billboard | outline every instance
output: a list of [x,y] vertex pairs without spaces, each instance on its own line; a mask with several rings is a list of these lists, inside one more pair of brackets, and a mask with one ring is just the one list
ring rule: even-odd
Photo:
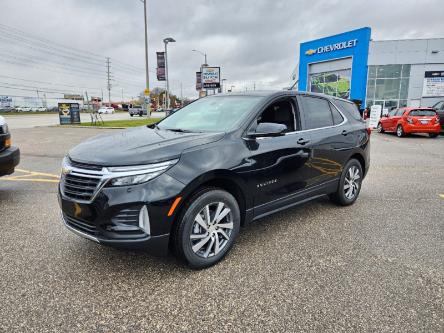
[[156,52],[157,58],[157,80],[160,81],[164,81],[166,80],[165,75],[165,52]]
[[202,84],[204,89],[216,89],[220,88],[220,67],[203,67],[201,76]]
[[0,96],[0,108],[10,108],[12,105],[12,98],[8,96]]
[[201,72],[196,72],[196,90],[198,91],[202,89]]
[[83,100],[83,96],[82,95],[74,94],[64,94],[64,99],[77,100]]
[[444,96],[444,71],[426,71],[425,74],[423,89],[423,97],[439,97]]

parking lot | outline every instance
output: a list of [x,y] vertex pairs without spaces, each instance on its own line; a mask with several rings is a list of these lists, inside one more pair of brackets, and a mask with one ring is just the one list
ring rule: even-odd
[[190,270],[172,257],[156,258],[141,252],[127,252],[101,246],[77,236],[65,229],[60,220],[57,199],[57,180],[61,160],[69,148],[89,137],[112,130],[79,128],[39,127],[13,130],[13,142],[21,148],[22,160],[16,173],[0,180],[0,298],[0,331],[9,332],[39,331],[114,332],[118,331],[179,332],[275,331],[279,332],[318,331],[425,331],[443,332],[444,325],[444,136],[433,139],[423,136],[411,136],[401,139],[389,134],[372,133],[371,166],[358,200],[352,207],[338,208],[324,198],[263,219],[243,229],[235,246],[223,262],[209,269],[198,271]]

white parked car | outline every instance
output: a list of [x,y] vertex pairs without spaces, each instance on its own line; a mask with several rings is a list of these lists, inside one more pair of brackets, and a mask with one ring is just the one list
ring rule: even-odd
[[112,107],[108,107],[104,106],[102,107],[98,110],[99,115],[100,114],[113,114],[115,111],[116,110]]
[[22,112],[29,112],[31,111],[31,107],[19,107],[18,106],[17,111]]

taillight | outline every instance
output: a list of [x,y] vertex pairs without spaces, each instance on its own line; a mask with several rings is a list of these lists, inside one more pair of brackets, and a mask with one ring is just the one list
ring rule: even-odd
[[409,117],[408,116],[407,121],[409,124],[413,124],[413,119]]

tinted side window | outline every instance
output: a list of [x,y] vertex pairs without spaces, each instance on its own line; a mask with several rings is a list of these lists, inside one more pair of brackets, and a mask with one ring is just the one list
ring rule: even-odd
[[334,100],[335,105],[338,106],[338,107],[341,111],[344,110],[349,114],[355,119],[358,120],[362,120],[362,118],[359,111],[357,107],[354,103],[350,102],[343,101],[339,100]]
[[333,121],[332,116],[330,109],[329,102],[323,99],[314,97],[302,96],[301,99],[302,99],[303,109],[305,120],[305,129],[312,129],[331,126],[333,125]]
[[388,115],[390,117],[396,116],[395,115],[397,111],[398,110],[393,110],[389,112]]
[[339,111],[332,105],[330,105],[331,110],[333,119],[334,125],[337,125],[343,122],[344,119],[343,118]]

